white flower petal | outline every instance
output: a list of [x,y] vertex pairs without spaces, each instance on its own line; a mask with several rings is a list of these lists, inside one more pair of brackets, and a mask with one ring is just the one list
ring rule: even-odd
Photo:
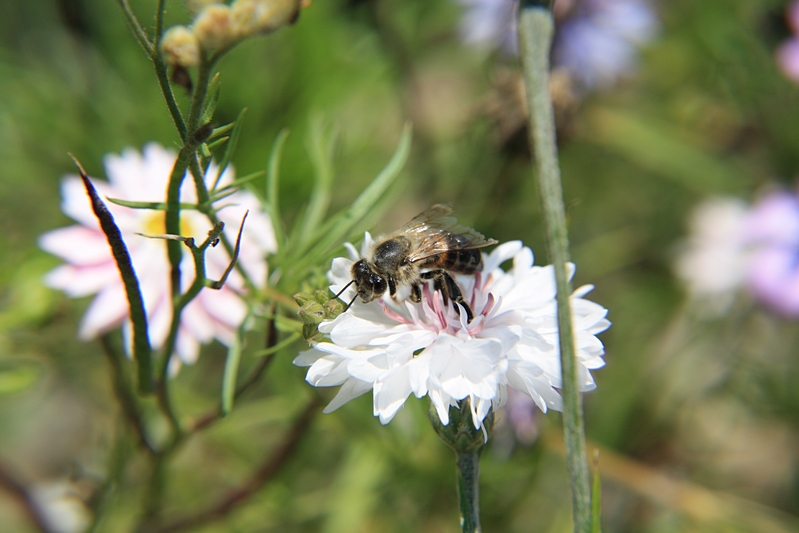
[[372,382],[366,382],[351,378],[344,383],[335,397],[325,408],[322,412],[327,413],[334,411],[346,403],[368,392],[372,389]]
[[[444,304],[442,296],[426,285],[421,303],[384,301],[365,304],[359,301],[334,320],[321,323],[319,331],[329,335],[331,342],[318,343],[314,349],[295,358],[295,364],[312,365],[305,378],[312,384],[327,386],[337,384],[358,385],[358,393],[373,387],[373,412],[384,424],[391,420],[412,393],[417,397],[428,395],[443,425],[449,423],[449,408],[465,398],[470,399],[472,423],[479,429],[491,409],[505,403],[508,385],[531,397],[542,410],[563,408],[558,389],[561,380],[553,266],[534,266],[532,250],[515,241],[500,246],[483,258],[486,270],[473,276],[458,276],[457,280],[476,317],[468,324],[463,307],[450,303]],[[589,371],[604,366],[604,348],[596,334],[609,327],[604,307],[583,298],[592,287],[580,287],[572,296],[575,335],[581,391],[596,386]],[[335,258],[328,274],[335,292],[351,282],[350,268],[353,260],[364,256],[374,244],[367,233],[359,255],[353,246],[346,246],[353,259]],[[337,400],[337,406],[354,396],[349,388]],[[511,270],[504,272],[499,265],[513,258]],[[342,296],[345,301],[356,294],[351,286]],[[569,264],[566,271],[570,278],[574,272],[574,265]]]

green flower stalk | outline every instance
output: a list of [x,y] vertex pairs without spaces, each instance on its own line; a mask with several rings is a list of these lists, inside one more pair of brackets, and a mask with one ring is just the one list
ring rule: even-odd
[[589,532],[591,525],[591,497],[582,408],[577,377],[572,319],[569,297],[572,293],[566,266],[569,261],[567,228],[557,151],[554,115],[549,88],[549,57],[554,29],[554,24],[549,1],[528,1],[521,4],[519,16],[519,33],[520,53],[529,111],[529,126],[531,149],[535,156],[537,180],[544,215],[549,255],[555,270],[562,380],[563,412],[564,432],[572,492],[575,532]]
[[449,407],[449,424],[443,425],[432,401],[430,408],[430,420],[437,434],[456,454],[457,473],[456,472],[461,524],[463,533],[481,533],[479,509],[479,463],[480,455],[485,446],[494,422],[494,413],[492,409],[483,421],[483,426],[480,430],[475,428],[472,418],[470,406],[470,398],[458,402],[458,407]]

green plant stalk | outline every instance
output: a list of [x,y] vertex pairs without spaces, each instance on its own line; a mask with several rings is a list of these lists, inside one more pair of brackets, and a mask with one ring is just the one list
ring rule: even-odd
[[572,490],[574,532],[589,533],[591,526],[591,494],[587,461],[582,406],[578,385],[571,312],[569,298],[572,291],[566,269],[569,260],[567,227],[557,152],[554,115],[549,88],[549,55],[555,26],[548,1],[522,2],[519,17],[519,34],[520,52],[529,111],[529,126],[531,149],[535,156],[538,186],[544,215],[549,255],[554,267],[557,289],[557,301],[562,382],[564,436],[567,454],[567,462]]
[[118,2],[125,18],[126,23],[134,37],[149,57],[152,54],[153,46],[146,33],[140,25],[127,0],[118,0]]
[[130,317],[133,327],[133,353],[138,371],[138,389],[141,394],[150,394],[153,390],[152,365],[152,349],[149,341],[147,317],[140,285],[129,253],[121,233],[111,213],[105,205],[79,162],[76,160],[85,189],[90,198],[93,211],[107,240],[122,280],[129,305]]
[[457,452],[457,487],[459,502],[462,533],[481,533],[479,510],[479,452]]

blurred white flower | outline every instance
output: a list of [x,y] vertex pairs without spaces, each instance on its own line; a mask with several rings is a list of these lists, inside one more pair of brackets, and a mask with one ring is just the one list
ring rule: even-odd
[[[652,40],[657,33],[659,25],[656,14],[648,0],[556,0],[553,10],[556,18],[556,33],[553,44],[552,62],[554,68],[562,68],[585,89],[610,85],[620,77],[634,68],[637,60],[638,47]],[[516,54],[518,48],[517,25],[518,0],[457,0],[466,7],[461,23],[461,35],[464,42],[500,49],[507,53]]]
[[[105,236],[101,231],[80,177],[68,175],[62,182],[62,211],[79,224],[44,233],[39,240],[40,247],[67,262],[46,275],[45,283],[75,298],[96,294],[81,324],[79,338],[89,339],[120,326],[129,339],[128,304],[122,282]],[[124,207],[105,201],[123,235],[140,283],[148,319],[150,340],[154,348],[160,348],[166,339],[172,317],[169,264],[166,241],[142,236],[166,233],[164,212]],[[230,344],[236,329],[246,317],[248,307],[241,296],[245,289],[244,279],[234,270],[221,290],[203,289],[182,313],[175,352],[184,363],[193,363],[197,358],[200,346],[216,339],[225,344]],[[135,201],[164,202],[169,178],[177,155],[153,142],[144,147],[143,154],[133,149],[125,149],[121,155],[106,155],[105,166],[109,182],[92,180],[101,197]],[[263,286],[267,276],[266,254],[276,250],[276,242],[270,220],[261,210],[258,199],[249,192],[239,191],[225,198],[216,216],[225,223],[225,233],[234,243],[245,211],[250,210],[243,233],[239,264],[257,287]],[[197,211],[183,209],[181,213],[181,235],[203,242],[212,226],[206,216]],[[206,251],[207,276],[218,280],[231,260],[222,245]],[[181,264],[183,290],[194,280],[194,266],[189,250],[184,247],[184,259]],[[181,203],[196,203],[196,195],[191,176],[187,176],[182,187]],[[212,163],[205,178],[209,188],[215,183],[220,169]],[[219,187],[232,183],[235,172],[229,166],[219,181]]]
[[[558,390],[561,385],[553,267],[533,266],[533,253],[518,241],[502,244],[484,258],[484,270],[475,275],[457,277],[466,301],[476,316],[469,324],[464,309],[444,304],[441,294],[425,286],[422,303],[382,301],[368,304],[356,301],[349,310],[333,320],[320,324],[320,331],[329,335],[332,342],[322,342],[295,358],[295,365],[310,366],[306,379],[314,386],[342,386],[338,394],[324,411],[331,412],[348,401],[372,390],[374,413],[384,425],[393,418],[412,392],[417,397],[429,396],[443,425],[449,422],[448,409],[459,401],[469,398],[474,426],[479,429],[490,409],[504,404],[508,386],[529,395],[542,410],[563,408]],[[591,288],[587,286],[576,290],[571,299],[573,311],[580,391],[592,390],[595,385],[589,370],[603,367],[604,347],[596,335],[608,327],[607,310],[583,297]],[[350,259],[336,258],[328,275],[332,282],[331,290],[338,293],[350,280],[350,267],[360,254],[349,244]],[[349,302],[356,294],[351,286],[340,297]],[[500,268],[500,263],[513,258],[513,266],[507,273]],[[371,246],[371,237],[367,233],[363,250]]]
[[86,531],[91,523],[91,512],[81,497],[77,488],[74,484],[66,480],[38,484],[31,488],[31,497],[43,521],[52,533],[80,533]]
[[684,244],[675,264],[675,270],[678,277],[685,283],[690,294],[709,305],[709,311],[713,314],[723,313],[729,306],[746,278],[749,260],[745,235],[748,207],[744,201],[736,198],[713,198],[701,204],[696,208],[689,221],[690,236]]

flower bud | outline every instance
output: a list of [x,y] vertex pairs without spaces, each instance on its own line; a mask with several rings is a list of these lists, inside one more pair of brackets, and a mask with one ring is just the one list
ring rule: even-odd
[[185,67],[191,67],[199,64],[200,56],[200,48],[197,38],[190,28],[183,26],[172,26],[165,34],[161,44],[161,48],[166,62],[172,65],[177,65]]
[[222,4],[210,4],[197,17],[192,26],[195,35],[202,49],[208,51],[212,52],[225,47],[232,43],[236,38],[231,26],[230,16],[231,12],[229,6]]
[[431,422],[436,432],[445,443],[458,454],[476,453],[486,444],[488,434],[494,426],[494,413],[492,408],[483,421],[483,429],[476,429],[473,422],[470,406],[470,401],[468,397],[458,402],[458,406],[449,406],[449,422],[446,426],[442,423],[433,403],[431,402],[429,414]]
[[269,33],[276,30],[282,26],[294,21],[298,13],[301,4],[300,0],[236,0],[231,7],[231,21],[233,29],[237,36],[241,38],[248,37],[253,35]]

